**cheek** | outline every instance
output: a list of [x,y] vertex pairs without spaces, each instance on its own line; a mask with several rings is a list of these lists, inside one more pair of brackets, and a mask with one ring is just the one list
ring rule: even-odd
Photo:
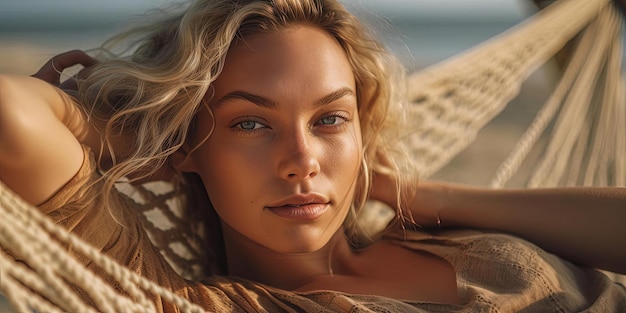
[[[362,150],[360,145],[354,141],[350,140],[343,143],[339,145],[332,147],[327,154],[329,157],[329,162],[332,162],[337,170],[344,173],[357,172],[360,162]],[[345,178],[353,176],[351,175]]]
[[240,203],[244,201],[250,201],[248,195],[252,193],[260,183],[259,180],[268,174],[260,172],[267,166],[260,166],[262,153],[254,153],[246,150],[245,147],[230,144],[225,140],[219,140],[219,135],[211,138],[200,148],[196,151],[194,159],[198,173],[202,178],[208,194],[216,208],[221,207],[219,204],[227,204]]
[[347,149],[347,153],[352,156],[358,171],[358,169],[361,165],[361,161],[363,157],[363,147],[361,131],[360,126],[358,118],[354,123],[353,131],[351,135],[350,142],[346,144]]
[[269,174],[265,172],[268,167],[263,165],[265,154],[255,150],[251,151],[247,150],[245,145],[234,144],[228,140],[220,140],[220,134],[216,133],[197,151],[195,160],[199,174],[202,178],[211,201],[218,212],[222,208],[232,206],[250,205],[256,202],[258,197],[256,191],[260,191],[264,180]]
[[325,154],[326,155],[328,164],[331,164],[332,169],[329,175],[333,175],[340,184],[341,186],[352,187],[358,175],[361,164],[363,149],[359,129],[358,127],[348,134],[340,140],[334,143],[328,148]]
[[214,117],[212,111],[208,109],[201,109],[197,114],[191,126],[189,134],[189,139],[191,143],[194,147],[198,145],[202,145],[212,134],[214,129]]

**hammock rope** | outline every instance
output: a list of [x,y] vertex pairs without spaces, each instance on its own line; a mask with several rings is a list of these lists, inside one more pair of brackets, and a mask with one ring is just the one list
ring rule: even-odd
[[[626,178],[626,144],[622,135],[626,118],[624,79],[621,75],[621,19],[610,0],[567,0],[554,3],[517,27],[463,54],[409,76],[409,99],[413,102],[407,113],[416,126],[406,138],[422,177],[427,178],[446,164],[474,140],[478,132],[514,98],[529,75],[563,48],[568,41],[586,29],[554,93],[496,173],[490,186],[502,187],[520,167],[523,161],[549,125],[557,116],[551,142],[529,186],[543,186],[561,183],[569,184],[582,183],[605,185],[609,184],[624,185]],[[151,298],[157,295],[186,312],[204,312],[202,308],[129,270],[54,223],[35,208],[27,204],[0,182],[0,291],[17,311],[64,312],[154,312],[155,308]],[[119,291],[80,263],[75,257],[90,259],[92,265],[101,268],[117,285]],[[600,81],[603,87],[596,92],[591,87]],[[566,165],[572,164],[568,173]]]
[[414,120],[415,128],[411,130],[407,136],[407,141],[423,178],[427,178],[446,164],[462,150],[474,141],[479,131],[490,121],[503,110],[508,103],[519,93],[521,85],[529,75],[555,55],[603,10],[615,10],[609,0],[569,0],[556,2],[510,30],[474,48],[448,60],[413,74],[409,78],[409,99],[413,100],[413,105],[409,109],[408,115]]
[[[146,298],[145,292],[162,297],[187,312],[204,312],[201,308],[122,266],[53,222],[36,209],[26,203],[0,183],[0,211],[3,217],[0,221],[0,246],[9,250],[21,260],[27,262],[31,270],[0,253],[1,276],[0,289],[15,307],[22,307],[24,303],[36,310],[48,311],[43,308],[54,304],[72,312],[97,312],[77,296],[70,283],[75,284],[92,299],[99,312],[155,312],[153,303]],[[110,286],[67,253],[60,243],[85,256],[112,277],[129,296],[119,294]],[[32,298],[28,288],[40,293],[49,301],[40,302],[41,299]],[[37,282],[28,285],[28,280]],[[30,276],[24,275],[24,271],[29,272]],[[68,279],[69,283],[62,280]]]
[[[552,140],[543,159],[528,184],[529,187],[544,187],[560,185],[572,186],[580,184],[579,170],[586,168],[583,185],[607,186],[611,185],[624,186],[624,175],[614,175],[612,183],[607,173],[624,173],[624,141],[617,129],[624,124],[624,101],[619,99],[625,84],[621,76],[621,52],[620,28],[621,17],[615,9],[608,7],[584,32],[572,57],[553,93],[507,158],[498,169],[490,184],[493,188],[502,187],[518,171],[522,163],[555,116],[559,108],[563,110],[552,135]],[[593,101],[594,90],[600,90],[604,87],[604,97],[597,101]],[[598,114],[592,114],[595,109],[600,111],[595,127],[590,126],[590,120]],[[589,127],[596,129],[595,137],[590,141]],[[584,159],[588,150],[591,154],[585,168]],[[604,67],[605,77],[601,80],[600,71]]]
[[[611,45],[611,40],[615,37],[608,31],[619,27],[619,20],[614,12],[604,12],[597,21],[598,25],[591,25],[598,29],[594,34],[599,41],[597,46],[593,46],[580,73],[571,89],[571,93],[566,101],[569,105],[563,108],[563,114],[560,115],[553,133],[551,142],[546,151],[546,156],[536,171],[530,182],[529,187],[548,186],[555,186],[559,184],[559,180],[566,172],[571,155],[578,155],[579,161],[585,151],[574,151],[576,145],[579,139],[582,147],[588,139],[592,138],[590,132],[592,121],[584,121],[588,117],[593,117],[598,114],[593,114],[597,109],[605,106],[594,101],[594,90],[590,87],[600,80],[601,71],[605,65]],[[607,182],[600,181],[593,179],[594,157],[598,159],[598,154],[603,152],[601,148],[596,151],[591,148],[592,154],[585,180],[607,186]],[[607,133],[606,126],[613,128],[617,126],[604,118],[603,123],[597,123],[597,130],[598,140],[602,140],[602,135]],[[615,133],[615,129],[610,129],[606,137],[611,137],[610,132]],[[597,141],[588,146],[602,145]],[[591,108],[592,103],[597,104]]]

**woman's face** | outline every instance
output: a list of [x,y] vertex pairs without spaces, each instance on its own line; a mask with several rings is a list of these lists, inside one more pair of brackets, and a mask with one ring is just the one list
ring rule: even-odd
[[[234,240],[250,241],[280,253],[299,253],[316,251],[326,244],[341,227],[351,204],[362,153],[361,135],[357,107],[355,79],[345,54],[336,41],[324,31],[310,26],[294,26],[282,31],[251,35],[233,45],[229,51],[223,71],[215,82],[213,97],[206,96],[215,121],[213,133],[191,156],[191,166],[202,178],[209,196],[225,228],[225,235]],[[208,134],[214,122],[207,109],[199,113],[195,139],[200,140]]]

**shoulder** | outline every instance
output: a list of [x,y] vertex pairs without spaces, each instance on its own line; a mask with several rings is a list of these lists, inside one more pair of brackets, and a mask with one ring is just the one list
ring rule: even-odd
[[[542,268],[552,266],[563,261],[557,257],[543,250],[532,243],[516,236],[504,233],[489,232],[474,230],[451,230],[435,233],[429,233],[418,231],[410,231],[395,233],[387,237],[392,239],[395,243],[411,249],[427,251],[447,259],[458,270],[467,268],[466,264],[471,263],[474,268],[479,268],[481,265],[508,273],[526,270],[532,272],[541,271]],[[519,275],[519,272],[512,275]]]
[[71,178],[75,175],[82,162],[80,143],[66,124],[74,120],[80,120],[82,116],[76,109],[77,105],[71,98],[55,87],[32,77],[0,75],[0,177],[7,186],[31,204],[38,204],[46,200]]
[[[434,234],[410,231],[403,234],[392,234],[394,243],[411,249],[427,251],[448,260],[454,268],[457,276],[461,298],[470,305],[487,305],[497,307],[505,311],[518,311],[524,308],[533,307],[537,310],[580,311],[590,305],[595,308],[604,305],[614,307],[616,303],[624,303],[626,299],[626,291],[597,270],[577,266],[552,254],[521,238],[503,233],[485,232],[473,230],[452,230]],[[512,294],[520,295],[514,299],[509,296]],[[593,290],[593,294],[588,294],[589,290]]]
[[99,193],[97,181],[101,178],[97,170],[95,158],[91,150],[88,146],[82,145],[82,149],[83,161],[78,170],[70,179],[50,196],[45,202],[41,203],[38,207],[44,214],[49,214],[55,211],[63,210],[70,214],[74,211],[88,205],[89,203],[93,203]]

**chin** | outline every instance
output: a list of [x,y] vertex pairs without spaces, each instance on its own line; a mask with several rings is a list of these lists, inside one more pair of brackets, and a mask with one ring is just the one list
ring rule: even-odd
[[272,246],[268,247],[276,252],[280,253],[289,254],[303,254],[312,253],[318,251],[327,245],[331,238],[322,238],[316,237],[315,239],[309,238],[306,239],[302,238],[296,241],[294,236],[292,239],[279,245],[273,244]]

